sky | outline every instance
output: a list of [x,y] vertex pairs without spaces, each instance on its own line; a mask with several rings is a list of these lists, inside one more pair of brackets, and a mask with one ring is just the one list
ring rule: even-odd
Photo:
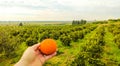
[[120,0],[0,0],[0,21],[60,21],[58,20],[63,21],[80,20],[80,19],[91,20],[104,20],[109,19],[120,18]]

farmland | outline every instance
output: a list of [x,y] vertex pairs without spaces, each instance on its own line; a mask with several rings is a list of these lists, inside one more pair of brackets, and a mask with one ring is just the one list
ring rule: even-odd
[[120,23],[118,22],[113,22],[111,23],[106,23],[104,24],[98,23],[92,24],[94,23],[89,23],[81,25],[61,24],[63,25],[39,25],[33,24],[20,26],[16,25],[8,25],[0,26],[0,66],[12,66],[19,60],[23,53],[26,48],[35,44],[47,38],[51,38],[56,40],[58,48],[57,55],[45,63],[44,66],[119,66],[120,64]]

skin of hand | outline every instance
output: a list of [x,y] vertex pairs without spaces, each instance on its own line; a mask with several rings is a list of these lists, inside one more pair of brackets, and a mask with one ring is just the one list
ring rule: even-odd
[[41,44],[36,44],[32,46],[27,48],[26,50],[23,54],[21,58],[14,66],[42,66],[45,62],[46,61],[56,55],[56,52],[50,55],[44,55],[40,52],[38,48],[40,45]]

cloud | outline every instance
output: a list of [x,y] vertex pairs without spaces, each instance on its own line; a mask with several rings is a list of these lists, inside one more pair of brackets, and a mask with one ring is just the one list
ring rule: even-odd
[[[80,19],[84,19],[82,18],[90,20],[95,19],[104,19],[116,17],[118,18],[120,14],[119,11],[120,13],[120,3],[119,5],[120,0],[0,0],[0,18],[5,18],[9,20],[17,20],[17,19],[20,20],[19,18],[21,18],[21,20],[30,20],[30,19],[33,20],[67,20]],[[16,19],[14,19],[15,17]],[[13,17],[10,17],[11,16]],[[24,17],[26,18],[23,18]],[[3,19],[0,19],[1,20]]]

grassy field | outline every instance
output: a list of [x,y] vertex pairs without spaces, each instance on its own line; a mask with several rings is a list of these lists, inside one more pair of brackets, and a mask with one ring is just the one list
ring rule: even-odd
[[63,25],[67,24],[68,25],[69,24],[70,26],[72,22],[70,21],[2,21],[1,20],[0,25],[19,25],[19,23],[23,23],[25,25]]

